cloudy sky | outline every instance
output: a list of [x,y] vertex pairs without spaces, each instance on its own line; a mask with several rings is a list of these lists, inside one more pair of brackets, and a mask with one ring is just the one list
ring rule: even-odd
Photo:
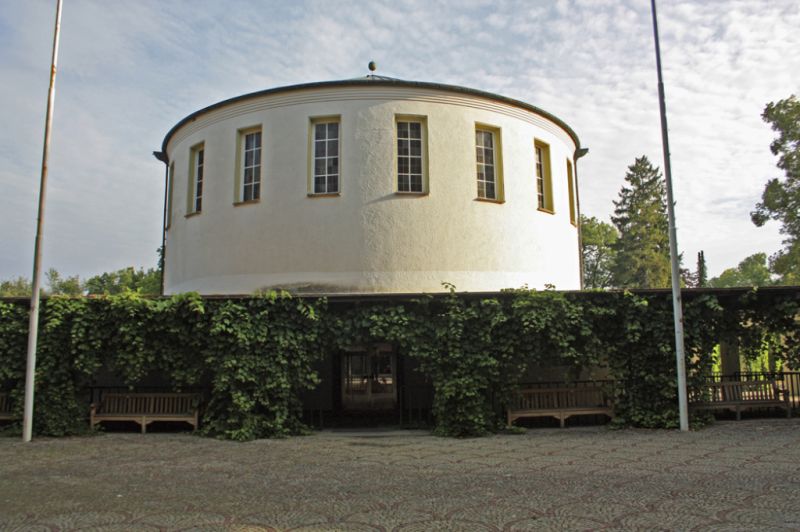
[[[277,86],[366,75],[369,60],[377,61],[379,75],[467,86],[520,99],[552,112],[572,126],[591,153],[580,162],[582,212],[607,220],[629,164],[643,153],[662,167],[656,72],[648,0],[552,0],[500,1],[441,0],[335,1],[64,1],[45,232],[44,267],[84,277],[129,266],[154,266],[161,235],[164,166],[150,155],[177,120],[198,109],[228,97]],[[748,218],[768,178],[781,176],[768,147],[774,133],[759,118],[765,104],[800,92],[800,4],[795,0],[660,1],[659,15],[680,247],[692,268],[697,251],[703,249],[712,275],[759,251],[771,253],[781,247],[777,224],[756,228]],[[0,278],[30,277],[55,0],[0,1],[0,222]]]

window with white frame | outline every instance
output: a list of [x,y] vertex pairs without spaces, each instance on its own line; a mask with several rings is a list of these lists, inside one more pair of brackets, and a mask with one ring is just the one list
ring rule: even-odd
[[537,198],[538,209],[552,213],[554,210],[552,196],[552,186],[550,160],[550,151],[548,145],[536,140],[534,143],[535,167]]
[[245,202],[260,199],[261,172],[261,157],[262,135],[261,130],[242,132],[243,139],[242,146],[242,192],[241,201]]
[[204,144],[199,144],[190,150],[190,203],[188,213],[199,213],[202,209],[203,188],[204,178]]
[[570,221],[573,225],[577,225],[577,212],[575,188],[575,184],[573,174],[573,165],[571,161],[567,159],[567,176],[568,184],[569,206]]
[[166,217],[165,229],[171,228],[172,218],[173,196],[175,165],[174,161],[170,163],[167,181],[167,194]]
[[312,163],[313,173],[313,194],[335,194],[339,192],[340,169],[339,164],[339,149],[340,145],[339,138],[339,124],[338,120],[322,120],[316,121],[312,124],[313,134],[313,159]]
[[498,199],[497,180],[496,150],[496,143],[495,132],[489,130],[476,128],[476,152],[477,174],[477,192],[478,198],[495,200]]
[[419,120],[412,120],[400,118],[396,121],[397,141],[397,192],[421,193],[425,192],[424,157],[424,139],[425,131],[424,122]]

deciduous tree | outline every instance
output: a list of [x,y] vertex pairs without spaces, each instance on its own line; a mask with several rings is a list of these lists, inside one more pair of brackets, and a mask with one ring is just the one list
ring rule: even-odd
[[107,272],[93,277],[87,280],[85,284],[85,288],[89,294],[117,294],[121,293],[127,289],[139,292],[143,294],[151,295],[160,293],[160,274],[159,270],[152,268],[146,270],[130,267],[111,272]]
[[32,288],[31,283],[27,278],[21,276],[15,279],[0,281],[0,297],[30,297]]
[[781,222],[780,232],[787,237],[783,240],[784,248],[769,258],[773,272],[779,274],[781,284],[800,284],[800,102],[794,94],[788,98],[767,104],[762,116],[763,120],[768,123],[779,135],[770,145],[771,152],[778,157],[777,166],[785,172],[785,179],[772,178],[768,181],[764,189],[761,200],[751,214],[752,221],[758,226],[763,226],[769,219]]
[[709,282],[709,286],[716,288],[744,286],[765,286],[774,284],[771,273],[767,265],[767,257],[766,253],[756,253],[746,258],[740,262],[736,268],[729,268],[723,271],[719,277],[712,278]]
[[49,288],[48,295],[59,295],[78,296],[83,294],[83,287],[78,275],[65,278],[63,278],[55,268],[50,268],[46,273],[47,283]]
[[613,272],[616,256],[615,245],[619,236],[615,227],[609,223],[601,221],[594,217],[588,217],[581,215],[582,250],[584,265],[584,287],[591,289],[608,288],[613,286]]

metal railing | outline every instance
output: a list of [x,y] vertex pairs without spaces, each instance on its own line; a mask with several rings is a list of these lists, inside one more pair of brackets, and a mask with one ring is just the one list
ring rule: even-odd
[[399,421],[401,426],[428,426],[433,424],[432,408],[434,391],[432,385],[428,384],[421,384],[419,385],[407,385],[399,386],[398,391],[398,403]]
[[712,374],[705,377],[706,382],[752,381],[770,380],[774,380],[780,389],[788,392],[789,400],[792,410],[797,411],[800,407],[800,372],[796,371],[776,371],[774,372],[738,372],[731,374]]

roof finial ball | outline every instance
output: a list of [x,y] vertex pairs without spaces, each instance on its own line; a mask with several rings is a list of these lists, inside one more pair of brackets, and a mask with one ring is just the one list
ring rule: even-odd
[[368,70],[369,68],[370,72],[374,72],[376,70],[377,66],[375,62],[376,61],[370,61],[368,64]]

